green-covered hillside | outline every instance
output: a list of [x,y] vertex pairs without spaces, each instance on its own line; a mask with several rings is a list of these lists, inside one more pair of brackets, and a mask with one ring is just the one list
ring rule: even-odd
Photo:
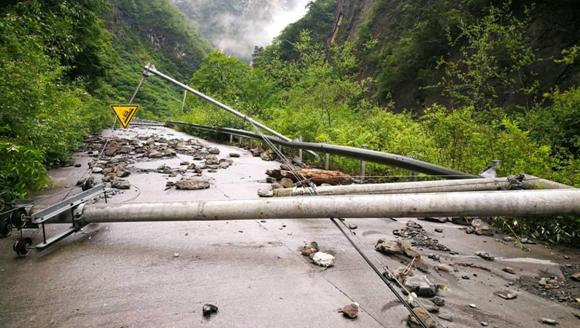
[[[183,80],[188,80],[210,48],[208,43],[197,35],[196,31],[169,0],[43,0],[2,2],[0,9],[0,197],[6,199],[26,196],[29,191],[41,188],[47,185],[46,167],[63,161],[88,132],[97,130],[113,122],[109,105],[114,102],[126,102],[141,77],[142,66],[151,61],[160,69]],[[180,109],[180,93],[166,84],[150,79],[136,100],[144,107],[140,114],[145,116],[162,115]]]

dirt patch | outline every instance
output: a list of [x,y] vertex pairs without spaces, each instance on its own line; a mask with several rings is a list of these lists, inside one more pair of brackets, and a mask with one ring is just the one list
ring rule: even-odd
[[562,303],[570,306],[576,309],[580,310],[580,303],[575,299],[580,298],[580,282],[572,280],[570,277],[574,274],[580,272],[580,264],[566,264],[561,266],[564,278],[554,276],[548,273],[533,277],[534,276],[523,276],[517,281],[517,285],[521,288],[531,293],[552,301]]

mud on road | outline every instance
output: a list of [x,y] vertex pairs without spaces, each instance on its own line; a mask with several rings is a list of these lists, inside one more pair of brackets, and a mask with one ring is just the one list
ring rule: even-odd
[[[11,244],[19,235],[15,232],[0,243],[0,326],[7,327],[407,327],[408,313],[328,219],[246,221],[125,223],[90,225],[46,251],[21,259],[10,253]],[[443,327],[544,327],[542,317],[557,321],[559,327],[577,327],[580,322],[576,300],[580,283],[569,279],[580,263],[578,250],[549,248],[543,245],[529,245],[529,251],[516,247],[510,239],[500,235],[468,233],[477,230],[445,220],[371,218],[346,220],[356,234],[355,240],[376,265],[396,271],[408,267],[412,260],[405,254],[383,254],[374,250],[378,240],[406,242],[422,260],[414,269],[415,281],[423,282],[423,276],[436,287],[436,299],[427,285],[424,296],[417,298]],[[95,184],[104,179],[121,187],[108,201],[113,203],[245,199],[256,199],[258,189],[266,187],[266,171],[280,169],[280,163],[264,160],[235,145],[220,145],[162,127],[137,127],[126,130],[107,131],[88,140],[83,150],[74,155],[75,165],[50,171],[55,187],[34,197],[37,205],[49,205],[81,190],[77,183],[92,174]],[[321,250],[335,257],[334,267],[322,268],[300,253],[313,240]],[[336,310],[354,302],[360,305],[357,319],[347,319]],[[215,304],[220,310],[208,317],[202,315],[203,304]],[[95,162],[103,142],[113,135],[99,162]],[[40,240],[39,231],[24,231],[36,241]],[[66,228],[52,224],[49,234]],[[565,302],[557,297],[562,290],[567,292]]]

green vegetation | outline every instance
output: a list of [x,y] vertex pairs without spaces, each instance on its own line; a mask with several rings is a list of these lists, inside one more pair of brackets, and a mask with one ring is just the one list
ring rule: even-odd
[[[580,187],[579,133],[580,129],[580,89],[575,84],[563,92],[553,85],[545,85],[534,72],[538,65],[553,66],[563,65],[574,72],[579,47],[573,46],[562,51],[560,58],[552,58],[547,65],[528,40],[529,11],[517,17],[512,14],[509,4],[500,8],[483,6],[470,1],[464,12],[457,11],[451,2],[435,1],[438,5],[424,10],[419,20],[413,16],[420,6],[406,2],[398,5],[397,9],[410,14],[401,16],[400,39],[385,42],[370,38],[361,46],[362,35],[376,27],[367,21],[359,31],[359,39],[330,46],[320,41],[320,32],[307,30],[308,23],[291,25],[273,44],[257,54],[252,68],[235,59],[216,52],[207,57],[190,82],[193,86],[257,118],[292,138],[303,136],[306,140],[361,147],[405,155],[474,174],[479,172],[495,159],[503,161],[499,172],[503,176],[526,173]],[[524,225],[515,220],[504,219],[500,225],[518,232],[541,236],[553,241],[577,240],[578,220],[557,220],[550,226],[539,223]],[[209,125],[253,128],[223,112],[193,99],[188,104],[188,113],[177,115],[176,119]],[[392,95],[409,86],[409,82],[423,86],[419,93],[439,93],[438,101],[413,111],[405,110]],[[370,164],[367,168],[371,175],[406,176],[410,172]],[[335,158],[332,167],[356,173],[359,165],[353,160]],[[314,2],[306,21],[316,19],[320,13],[312,10],[332,1]],[[374,80],[360,68],[376,67],[383,74]],[[370,9],[380,15],[384,2],[379,1]],[[413,21],[413,28],[405,28],[407,19]],[[464,20],[465,12],[471,15],[469,20]],[[298,25],[302,30],[294,37]]]
[[[113,122],[109,106],[111,102],[124,102],[133,91],[141,75],[142,67],[148,61],[184,80],[192,74],[209,48],[208,44],[197,36],[194,30],[168,1],[137,1],[120,0],[111,2],[104,0],[37,0],[2,4],[0,8],[0,115],[0,199],[24,198],[32,191],[43,188],[49,183],[45,167],[58,165],[67,159],[71,150],[78,147],[86,134],[97,131]],[[180,109],[179,93],[165,85],[152,83],[144,88],[137,100],[144,106],[145,117]],[[152,33],[165,42],[159,46],[149,38]],[[113,34],[106,28],[108,24]]]

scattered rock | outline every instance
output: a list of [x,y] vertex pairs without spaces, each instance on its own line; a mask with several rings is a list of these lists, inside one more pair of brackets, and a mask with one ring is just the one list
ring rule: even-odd
[[422,226],[414,221],[408,221],[405,228],[401,229],[393,230],[393,234],[401,238],[411,240],[412,246],[434,250],[438,251],[449,252],[450,250],[449,248],[442,244],[436,239],[430,237],[428,233],[424,230]]
[[577,272],[573,274],[570,277],[570,279],[575,281],[580,282],[580,272]]
[[176,182],[175,183],[176,189],[181,190],[194,190],[207,189],[211,186],[210,185],[209,181],[199,178],[190,178],[186,179],[183,179]]
[[515,269],[511,267],[505,267],[501,270],[503,271],[510,274],[516,274]]
[[190,164],[190,162],[188,161],[182,161],[180,164],[180,165],[185,166],[189,166]]
[[[424,309],[419,307],[413,309],[413,311],[417,316],[427,327],[428,328],[435,328],[436,324],[434,320],[430,317],[429,313]],[[422,327],[422,326],[412,314],[409,314],[408,318],[408,322],[409,326],[413,328],[418,327]]]
[[271,187],[269,188],[260,188],[257,193],[259,197],[270,198],[268,197],[273,197],[273,191]]
[[400,242],[399,241],[391,240],[379,239],[375,245],[375,250],[376,250],[386,255],[393,255],[402,254],[402,250],[400,246]]
[[493,236],[494,233],[492,229],[489,224],[486,223],[482,220],[478,218],[472,220],[471,225],[474,229],[475,234],[479,235],[492,236]]
[[216,155],[220,154],[220,152],[219,148],[215,147],[211,147],[207,149],[208,153],[211,154]]
[[114,179],[111,184],[111,187],[117,189],[130,189],[131,185],[131,184],[128,180],[122,179]]
[[212,304],[204,304],[202,310],[203,315],[204,317],[208,317],[212,315],[213,314],[218,312],[218,307]]
[[434,303],[433,304],[439,307],[441,307],[445,306],[445,300],[442,298],[438,296],[436,296],[430,300]]
[[173,257],[176,258],[180,256],[180,254],[176,252],[176,253],[173,254]]
[[462,275],[462,277],[461,278],[465,280],[469,280],[471,278],[467,275]]
[[548,318],[542,318],[541,321],[541,323],[548,325],[558,325],[558,322],[556,320]]
[[318,242],[313,241],[303,246],[301,253],[303,256],[307,256],[312,257],[315,253],[319,252],[319,247],[317,243]]
[[515,241],[515,238],[510,236],[504,236],[503,239],[503,241],[507,242],[511,242]]
[[82,166],[83,165],[79,163],[75,163],[74,166],[74,167],[78,168]]
[[219,168],[224,169],[226,169],[230,167],[233,163],[233,161],[229,159],[220,159],[219,162]]
[[439,228],[435,228],[434,231],[439,233],[443,233],[443,229]]
[[359,310],[359,305],[357,302],[346,305],[337,311],[343,314],[343,316],[347,317],[348,318],[353,319],[357,318]]
[[240,156],[240,154],[238,153],[231,153],[230,152],[229,157],[234,158],[239,158]]
[[477,305],[473,304],[469,304],[469,307],[475,309],[477,308]]
[[483,321],[479,324],[482,326],[487,327],[489,324],[487,322]]
[[466,234],[473,234],[475,231],[476,230],[472,227],[467,227],[465,230]]
[[476,255],[480,257],[485,260],[490,261],[494,261],[495,259],[495,257],[491,255],[487,252],[483,251],[480,251],[476,252]]
[[261,159],[265,161],[273,161],[275,158],[274,154],[272,150],[268,150],[263,152],[260,154]]
[[92,169],[92,173],[96,174],[100,174],[103,173],[103,168],[99,167],[95,167]]
[[414,292],[420,297],[425,297],[427,298],[436,296],[437,292],[437,286],[433,283],[424,275],[410,277],[405,280],[404,285],[410,292]]
[[318,251],[312,257],[313,262],[322,267],[328,268],[334,265],[336,260],[334,256],[333,255]]
[[151,158],[159,158],[163,157],[163,154],[160,152],[156,150],[152,150],[154,151],[149,152],[148,157]]
[[494,294],[499,297],[506,300],[511,300],[517,298],[517,294],[513,292],[509,291],[497,291],[499,292],[495,292]]

